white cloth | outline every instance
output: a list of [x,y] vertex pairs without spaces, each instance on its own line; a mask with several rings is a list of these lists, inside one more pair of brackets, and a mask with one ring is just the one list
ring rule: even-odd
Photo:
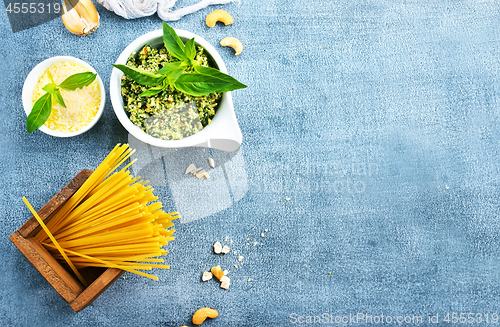
[[127,19],[133,19],[153,15],[157,10],[159,0],[97,0],[98,3],[102,5],[107,9],[112,11],[121,16]]
[[195,4],[172,11],[171,9],[175,4],[177,0],[159,0],[158,9],[157,13],[160,18],[165,21],[172,21],[177,20],[186,15],[193,13],[206,7],[210,5],[219,4],[225,4],[230,2],[234,0],[203,0]]
[[210,5],[219,4],[225,4],[236,0],[202,0],[198,3],[175,10],[171,10],[174,6],[177,0],[97,0],[97,2],[109,10],[127,19],[133,19],[151,15],[157,12],[160,18],[165,21],[172,21],[177,20],[186,15],[202,9]]

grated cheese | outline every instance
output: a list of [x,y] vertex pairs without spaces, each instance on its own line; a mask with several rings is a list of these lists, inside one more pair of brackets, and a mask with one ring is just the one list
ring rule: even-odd
[[[70,91],[59,89],[66,105],[66,109],[53,100],[53,104],[51,114],[44,125],[52,130],[64,133],[68,133],[77,131],[88,125],[97,114],[101,100],[101,94],[98,82],[96,80],[86,87]],[[68,77],[76,73],[87,72],[88,70],[84,67],[75,63],[69,62],[60,62],[52,65],[43,73],[34,89],[32,97],[33,105],[45,92],[42,88],[51,82],[49,76],[49,71],[52,75],[55,83],[59,84]]]

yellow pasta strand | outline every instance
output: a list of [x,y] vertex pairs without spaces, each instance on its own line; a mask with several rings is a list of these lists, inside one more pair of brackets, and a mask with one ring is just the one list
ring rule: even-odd
[[34,209],[25,197],[22,197],[23,200],[38,222],[42,228],[47,234],[57,249],[61,254],[64,258],[75,274],[81,282],[85,287],[88,286],[86,282],[78,271],[73,264],[66,255],[64,251],[57,242],[48,229],[42,220]]
[[99,263],[105,265],[105,267],[117,268],[122,270],[129,271],[133,273],[156,280],[158,280],[158,277],[153,275],[147,274],[127,267],[114,264],[110,262],[84,255],[70,250],[65,250],[69,253],[89,259],[91,261]]

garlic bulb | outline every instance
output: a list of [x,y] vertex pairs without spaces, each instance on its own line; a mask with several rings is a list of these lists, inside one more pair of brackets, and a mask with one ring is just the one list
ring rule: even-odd
[[64,0],[62,19],[65,26],[71,32],[78,35],[87,35],[96,30],[99,25],[99,15],[94,5],[91,0]]

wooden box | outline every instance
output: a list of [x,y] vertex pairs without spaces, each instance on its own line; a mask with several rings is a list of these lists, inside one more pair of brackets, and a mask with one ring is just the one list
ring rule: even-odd
[[[34,237],[41,229],[41,227],[33,215],[27,222],[16,231],[9,238],[23,254],[71,307],[76,313],[90,304],[101,294],[115,281],[122,275],[123,270],[114,268],[82,268],[80,272],[89,285],[86,289],[70,269],[67,269],[50,254]],[[57,211],[78,189],[85,182],[92,172],[91,170],[84,169],[47,203],[37,212],[41,219],[46,223],[51,219],[53,213]]]

